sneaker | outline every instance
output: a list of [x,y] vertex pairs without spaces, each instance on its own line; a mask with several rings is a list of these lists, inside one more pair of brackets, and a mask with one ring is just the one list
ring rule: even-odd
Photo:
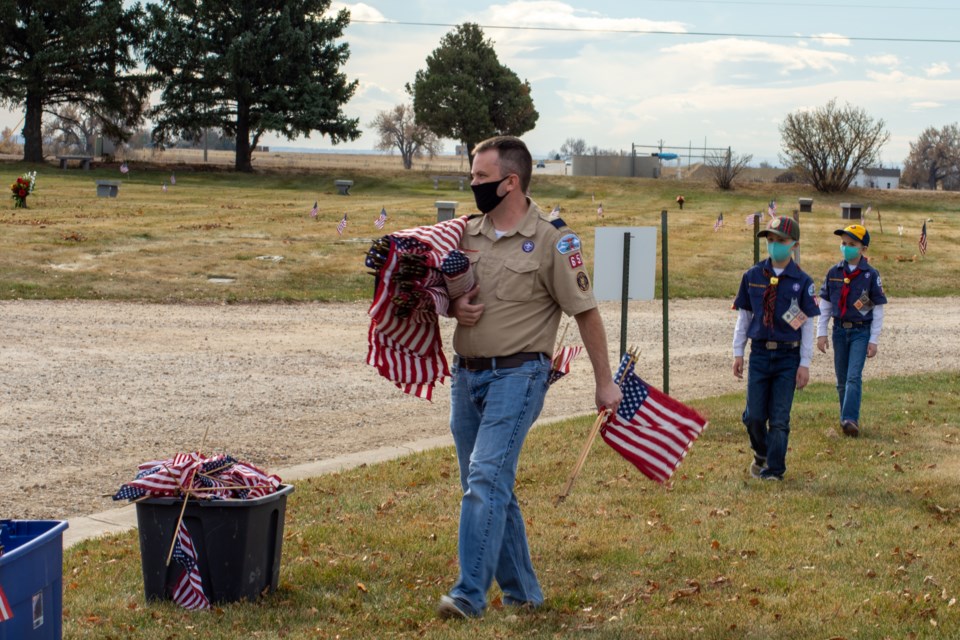
[[467,619],[470,615],[465,605],[459,601],[447,595],[442,595],[437,610],[437,614],[442,619]]
[[766,460],[764,459],[755,457],[751,464],[749,468],[749,472],[751,477],[759,479],[763,471],[766,467]]
[[760,479],[765,480],[782,481],[784,477],[774,474],[764,472],[760,474]]
[[844,420],[840,422],[843,432],[846,436],[855,438],[859,436],[860,429],[856,421],[850,420]]

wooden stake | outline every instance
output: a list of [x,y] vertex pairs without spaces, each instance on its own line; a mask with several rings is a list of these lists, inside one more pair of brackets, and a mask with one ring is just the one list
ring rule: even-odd
[[[177,523],[174,529],[173,536],[166,561],[166,566],[169,566],[171,561],[179,531],[182,522],[189,497],[191,493],[191,489],[187,488],[184,492],[183,504],[181,510]],[[202,451],[210,429],[210,423],[208,423],[199,449],[198,450],[198,455],[202,455]],[[187,487],[192,483],[196,474],[196,469],[188,481]]]
[[[588,436],[588,438],[569,477],[566,485],[561,494],[556,497],[554,504],[557,506],[566,499],[572,489],[574,483],[584,464],[590,449],[600,430],[611,413],[609,410],[604,410],[598,416]],[[628,359],[627,364],[617,384],[622,385],[623,379],[631,364],[636,362],[639,357],[639,349],[634,348],[627,351]]]

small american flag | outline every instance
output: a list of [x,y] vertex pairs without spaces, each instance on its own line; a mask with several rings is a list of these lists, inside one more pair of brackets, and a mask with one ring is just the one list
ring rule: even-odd
[[861,216],[861,226],[865,226],[865,222],[864,222],[866,217],[869,216],[872,210],[872,205],[868,205],[868,206]]
[[771,218],[775,218],[776,216],[777,205],[775,200],[771,200],[768,206],[768,213]]
[[0,622],[12,619],[14,616],[13,610],[3,590],[2,586],[0,586]]
[[923,225],[918,245],[920,251],[922,255],[925,255],[927,248],[927,233],[926,220]]
[[717,219],[714,224],[713,228],[715,232],[720,230],[719,229],[723,226],[723,214],[724,213],[720,212]]
[[552,210],[549,214],[551,218],[556,218],[560,216],[561,210],[560,206],[558,203]]
[[170,179],[170,183],[171,185],[175,185],[176,183],[176,178],[174,173],[171,173]]
[[162,185],[162,191],[165,192],[168,190],[166,182],[163,182]]
[[569,372],[572,362],[583,350],[583,346],[576,346],[572,347],[562,347],[553,357],[551,365],[551,369],[548,378],[548,386],[553,384]]
[[693,410],[641,380],[634,372],[634,363],[629,354],[625,354],[615,379],[620,380],[623,399],[616,413],[611,416],[601,432],[604,441],[651,479],[661,483],[670,479],[691,446],[707,425],[706,420]]
[[384,228],[387,217],[387,213],[385,209],[386,208],[382,208],[380,213],[378,217],[375,221],[375,227],[380,230]]
[[130,171],[126,162],[123,162],[119,168],[119,170],[122,174],[126,174]]
[[337,225],[336,229],[339,236],[341,236],[347,225],[347,213],[344,213],[343,216]]
[[604,216],[604,212],[602,202],[598,205],[597,212],[598,217],[602,218]]
[[190,535],[185,524],[181,519],[172,556],[184,569],[173,590],[172,596],[174,601],[181,606],[188,609],[210,609],[210,604],[203,590],[200,573],[197,567],[197,555]]
[[749,226],[753,224],[754,220],[762,217],[762,213],[760,211],[747,215],[745,219],[745,224]]
[[318,201],[315,201],[313,207],[310,212],[310,216],[314,218],[316,218],[318,214]]

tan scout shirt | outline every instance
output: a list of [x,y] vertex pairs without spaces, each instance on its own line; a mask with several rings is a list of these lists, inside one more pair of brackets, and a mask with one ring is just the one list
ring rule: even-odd
[[552,354],[562,312],[572,316],[597,306],[578,238],[561,220],[552,221],[531,201],[526,216],[517,227],[497,240],[493,224],[485,214],[470,220],[461,241],[461,247],[469,258],[480,286],[479,294],[475,301],[485,306],[477,325],[470,327],[457,325],[454,335],[454,348],[457,354],[467,357],[497,357],[522,352],[540,352]]

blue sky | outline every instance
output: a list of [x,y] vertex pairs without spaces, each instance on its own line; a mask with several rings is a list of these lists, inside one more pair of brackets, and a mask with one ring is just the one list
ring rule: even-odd
[[[483,26],[502,62],[531,83],[539,122],[524,138],[538,156],[558,148],[569,137],[582,138],[591,146],[629,150],[631,144],[682,147],[726,147],[776,164],[780,148],[779,124],[789,112],[822,106],[832,98],[864,108],[872,117],[884,119],[892,137],[881,153],[884,165],[900,166],[910,145],[925,128],[957,122],[960,99],[960,38],[956,29],[960,8],[953,0],[919,0],[919,6],[907,8],[905,0],[852,0],[835,3],[776,0],[599,0],[484,2],[459,3],[442,0],[370,0],[361,3],[333,2],[334,8],[347,7],[355,20],[345,33],[352,52],[344,71],[360,83],[356,94],[344,109],[348,116],[359,118],[365,132],[361,138],[338,148],[371,149],[376,137],[366,126],[379,111],[408,100],[404,88],[452,26],[469,20]],[[268,136],[265,145],[332,148],[327,139],[317,136],[293,142]],[[13,126],[21,114],[0,114],[0,126]],[[671,31],[679,34],[616,33],[612,31]],[[370,23],[435,23],[437,27]],[[506,30],[497,26],[531,27]]]

